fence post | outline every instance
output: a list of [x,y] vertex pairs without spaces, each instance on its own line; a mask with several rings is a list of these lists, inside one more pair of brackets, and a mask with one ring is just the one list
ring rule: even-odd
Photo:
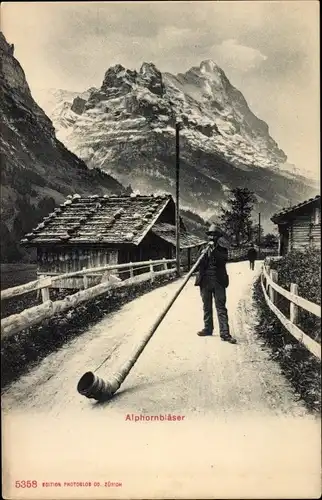
[[[50,300],[50,296],[49,287],[43,287],[45,288],[41,288],[41,293],[42,301],[43,303],[49,300]],[[45,279],[46,277],[45,275],[41,275],[40,278],[41,279]]]
[[154,281],[154,272],[152,260],[150,258],[150,267],[151,279],[151,283],[155,282]]
[[[84,290],[85,289],[89,288],[88,287],[88,278],[85,274],[83,277]],[[83,270],[86,270],[86,267],[83,267]]]
[[[270,287],[269,285],[269,295],[270,299],[273,304],[276,304],[277,293],[276,292],[271,285]],[[275,270],[271,269],[270,272],[270,276],[272,280],[274,283],[278,283],[278,272]]]
[[129,262],[129,266],[130,278],[133,278],[134,276],[134,271],[133,267],[132,262]]
[[50,296],[49,289],[47,286],[46,288],[42,288],[41,290],[42,300],[43,303],[49,300],[50,300]]
[[[290,302],[290,321],[294,324],[296,325],[298,322],[298,306],[292,302]],[[290,288],[290,292],[294,294],[294,295],[298,295],[298,285],[294,283],[291,283]]]
[[[166,262],[162,265],[164,266],[164,270],[167,270],[168,267]],[[164,256],[162,260],[165,261],[166,259]]]
[[188,273],[191,267],[191,248],[188,248],[187,251],[187,266],[188,270],[187,268],[188,271]]
[[[266,271],[266,272],[269,276],[271,275],[270,270],[270,261],[266,261],[266,259],[263,264],[264,268]],[[269,289],[269,287],[268,281],[265,277],[265,289],[267,293]]]

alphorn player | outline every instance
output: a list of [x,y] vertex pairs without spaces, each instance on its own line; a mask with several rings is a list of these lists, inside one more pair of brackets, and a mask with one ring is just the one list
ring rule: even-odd
[[222,340],[235,344],[236,340],[231,336],[229,327],[228,314],[226,306],[226,289],[229,284],[229,279],[226,268],[226,264],[228,260],[228,253],[229,243],[220,227],[212,223],[207,232],[209,248],[199,264],[195,285],[200,287],[200,292],[203,304],[204,324],[204,328],[196,334],[199,336],[211,336],[214,330],[213,319],[213,298],[214,300],[218,319],[220,336]]

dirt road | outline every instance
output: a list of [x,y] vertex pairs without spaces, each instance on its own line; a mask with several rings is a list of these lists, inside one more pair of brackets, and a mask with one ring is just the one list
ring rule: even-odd
[[[2,399],[5,465],[7,471],[5,484],[13,498],[104,498],[208,498],[259,498],[259,492],[265,491],[265,497],[313,496],[320,493],[320,426],[318,420],[310,416],[260,342],[254,335],[256,316],[251,297],[251,286],[260,268],[250,272],[247,263],[231,263],[228,267],[230,282],[228,293],[228,308],[232,333],[238,341],[237,346],[222,342],[217,333],[212,337],[200,338],[195,334],[202,326],[202,311],[199,289],[190,281],[162,323],[118,392],[110,402],[102,404],[84,398],[76,392],[77,381],[85,371],[93,371],[109,356],[97,373],[105,378],[121,365],[179,286],[177,282],[155,290],[135,300],[100,322],[80,337],[45,359],[38,367],[9,387]],[[38,487],[32,490],[13,488],[15,480],[28,478],[38,480]],[[141,415],[146,417],[170,415],[181,416],[181,420],[143,421]],[[65,481],[91,482],[91,486],[64,486]],[[61,486],[40,486],[46,482],[59,482]],[[121,482],[122,486],[108,486],[109,482]],[[95,480],[100,486],[92,486]]]

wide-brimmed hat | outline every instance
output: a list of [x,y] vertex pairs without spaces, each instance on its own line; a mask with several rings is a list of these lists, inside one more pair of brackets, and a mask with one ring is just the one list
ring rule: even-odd
[[216,234],[220,236],[225,236],[225,234],[221,228],[217,225],[212,223],[209,227],[206,232],[206,234]]

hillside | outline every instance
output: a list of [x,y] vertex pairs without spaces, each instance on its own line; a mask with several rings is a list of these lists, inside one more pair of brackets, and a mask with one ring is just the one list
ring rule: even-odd
[[27,232],[38,223],[40,219],[53,209],[56,204],[63,202],[68,194],[76,193],[83,194],[104,194],[124,192],[124,187],[113,177],[99,170],[89,169],[86,164],[71,152],[56,138],[53,124],[32,97],[23,69],[14,56],[12,46],[8,44],[1,32],[0,35],[0,54],[1,58],[0,73],[1,82],[0,121],[1,132],[0,139],[1,169],[1,262],[17,260],[23,256],[23,252],[19,247],[18,243],[23,234]]

